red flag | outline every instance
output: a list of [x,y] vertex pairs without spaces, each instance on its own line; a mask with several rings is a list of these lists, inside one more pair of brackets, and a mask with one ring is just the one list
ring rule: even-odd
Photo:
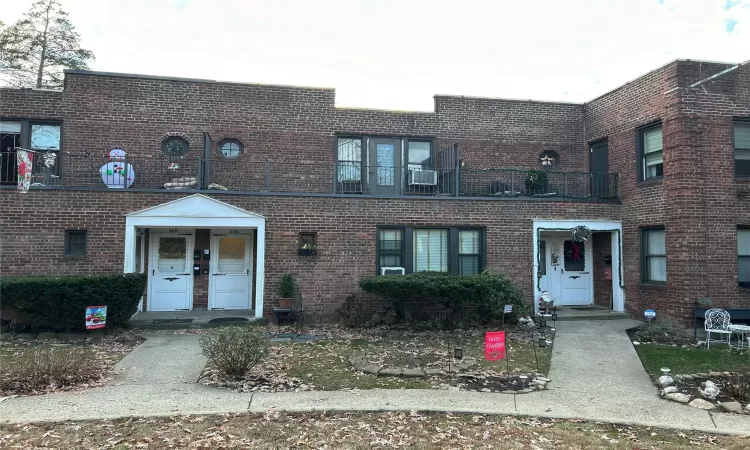
[[485,359],[489,361],[495,361],[504,359],[506,355],[506,350],[505,331],[494,331],[492,332],[486,332],[485,337]]

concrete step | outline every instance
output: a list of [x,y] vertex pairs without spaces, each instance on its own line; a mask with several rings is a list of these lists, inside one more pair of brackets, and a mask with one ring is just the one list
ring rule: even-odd
[[579,321],[602,320],[616,320],[631,319],[630,315],[626,313],[612,312],[607,313],[601,313],[586,315],[578,315],[570,316],[562,315],[558,314],[558,318],[557,321]]

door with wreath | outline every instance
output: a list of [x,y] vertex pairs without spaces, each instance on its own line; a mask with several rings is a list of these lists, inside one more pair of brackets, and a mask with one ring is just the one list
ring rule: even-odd
[[556,305],[567,306],[593,305],[593,296],[592,259],[588,241],[578,242],[568,236],[562,237],[556,236],[547,238],[546,246],[549,252],[546,275],[547,279],[547,289],[556,301]]

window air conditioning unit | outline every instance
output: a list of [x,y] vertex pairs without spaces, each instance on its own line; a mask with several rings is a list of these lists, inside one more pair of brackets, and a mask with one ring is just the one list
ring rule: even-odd
[[404,275],[405,273],[405,268],[401,267],[381,267],[381,275]]
[[408,185],[429,185],[433,186],[437,185],[437,171],[433,170],[409,169],[408,178]]

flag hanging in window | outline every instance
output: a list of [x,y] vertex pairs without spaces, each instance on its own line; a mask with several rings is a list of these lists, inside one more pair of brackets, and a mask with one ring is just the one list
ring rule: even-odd
[[27,193],[30,187],[34,155],[31,151],[18,148],[16,149],[18,182],[18,190],[22,193]]

